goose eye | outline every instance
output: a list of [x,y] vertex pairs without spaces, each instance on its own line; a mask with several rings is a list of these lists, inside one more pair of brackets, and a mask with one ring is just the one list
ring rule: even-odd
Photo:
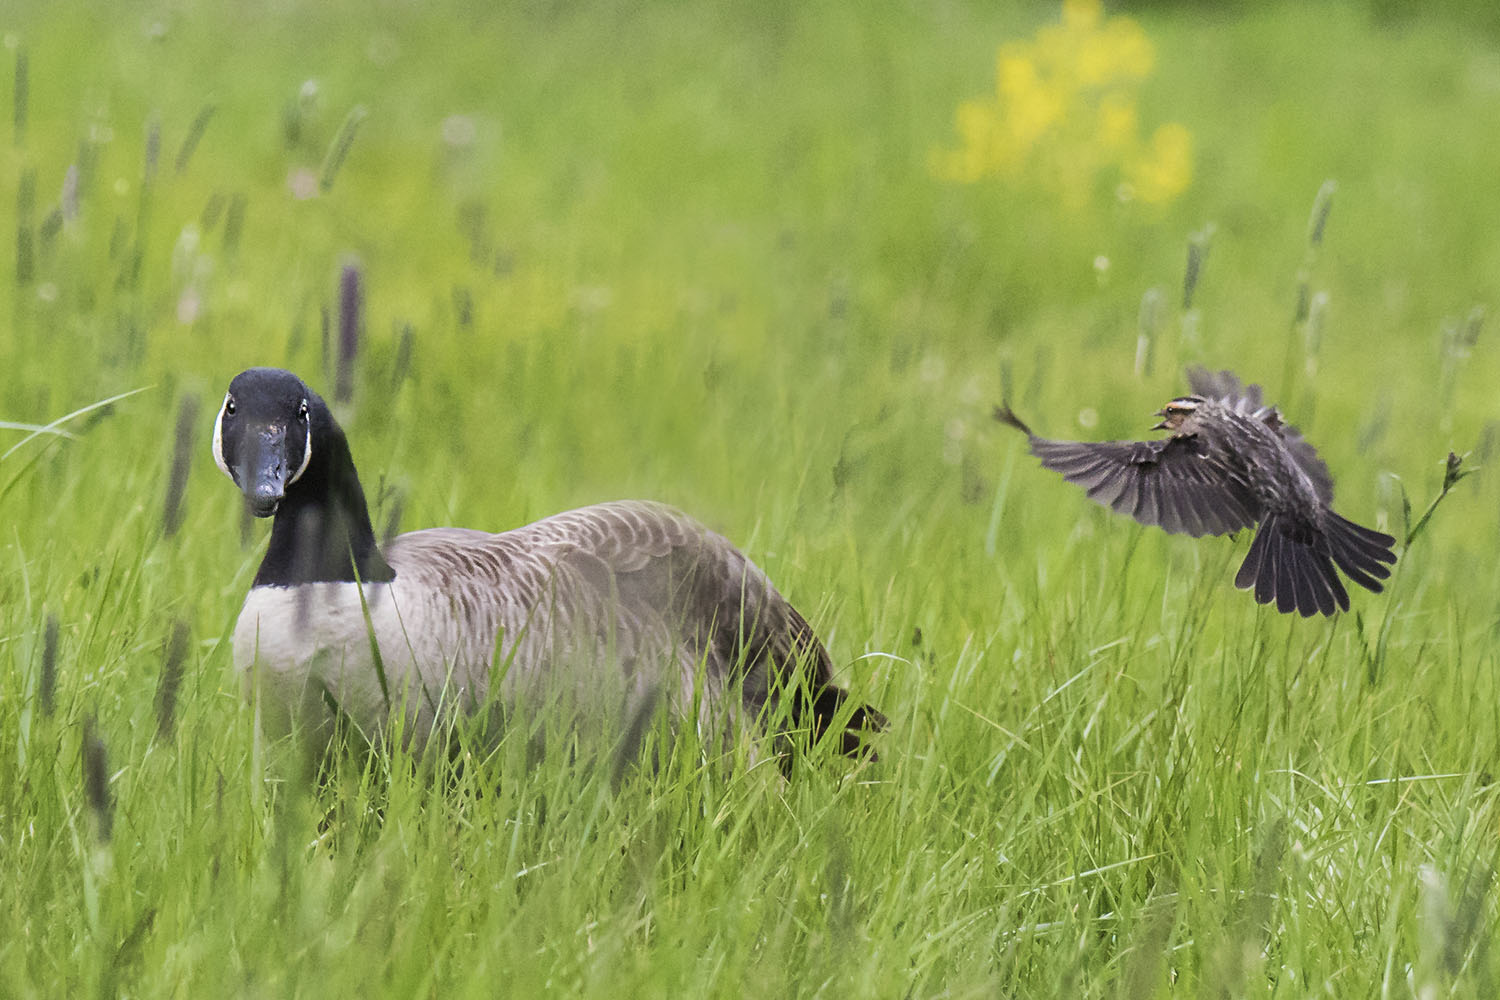
[[236,404],[232,398],[227,398],[224,407],[224,411],[226,415],[234,415],[236,411]]
[[297,417],[300,422],[306,423],[308,421],[309,411],[307,400],[303,400],[299,407]]

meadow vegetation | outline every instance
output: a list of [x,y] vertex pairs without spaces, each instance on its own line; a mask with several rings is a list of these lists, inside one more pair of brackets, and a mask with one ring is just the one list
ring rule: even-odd
[[[1500,272],[1494,138],[1500,128],[1500,41],[1454,20],[1379,19],[1363,4],[1252,4],[1221,15],[1169,4],[1131,12],[1154,57],[1128,92],[1137,157],[1168,122],[1189,139],[1186,181],[1160,197],[1119,197],[1127,159],[1094,149],[1099,170],[1064,193],[1034,169],[956,176],[941,165],[966,139],[956,108],[995,96],[1000,45],[1035,46],[1060,9],[992,3],[365,4],[34,4],[0,13],[0,222],[14,224],[0,258],[0,996],[1494,996],[1500,704],[1500,492],[1496,346],[1485,321]],[[584,753],[529,760],[525,720],[451,774],[395,753],[310,786],[288,749],[260,741],[226,643],[266,537],[209,459],[210,421],[231,375],[252,363],[290,367],[332,397],[343,325],[359,331],[350,400],[339,407],[379,525],[506,528],[571,506],[628,495],[677,503],[745,547],[825,636],[847,685],[891,716],[877,763],[799,758],[789,779],[677,740],[647,769]],[[1331,621],[1284,618],[1230,586],[1248,540],[1172,538],[1101,510],[1037,466],[989,410],[1003,395],[1043,435],[1138,437],[1195,361],[1265,384],[1329,462],[1343,514],[1404,536],[1442,486],[1450,450],[1471,469],[1403,552],[1390,587]]]

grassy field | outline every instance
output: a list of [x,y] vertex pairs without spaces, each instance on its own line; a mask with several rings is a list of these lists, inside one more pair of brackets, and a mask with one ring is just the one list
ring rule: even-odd
[[[1328,460],[1344,515],[1401,534],[1438,490],[1450,449],[1481,468],[1500,452],[1500,360],[1482,311],[1496,304],[1500,42],[1457,21],[1378,20],[1363,5],[1247,5],[1232,17],[1171,4],[1135,12],[1157,55],[1139,96],[1142,127],[1177,121],[1193,135],[1194,182],[1169,204],[1122,203],[1102,188],[1068,204],[1034,181],[955,184],[933,174],[934,154],[956,145],[955,108],[993,89],[997,45],[1032,37],[1058,10],[987,3],[556,4],[338,3],[35,5],[0,15],[0,202],[16,233],[0,243],[0,775],[0,997],[987,996],[1495,996],[1500,742],[1500,478],[1487,469],[1459,484],[1401,559],[1391,586],[1332,621],[1279,617],[1230,585],[1249,540],[1172,538],[1107,513],[1039,467],[989,413],[1004,391],[1040,432],[1062,437],[1138,436],[1196,361],[1262,381]],[[398,758],[309,790],[280,748],[259,742],[225,643],[265,541],[209,458],[210,421],[230,377],[248,364],[282,364],[331,393],[341,268],[358,268],[366,290],[353,402],[340,410],[380,523],[505,528],[582,503],[632,495],[675,502],[742,544],[821,631],[850,687],[891,716],[876,764],[801,760],[790,780],[679,745],[650,773],[552,757],[529,766],[521,737],[436,786]],[[180,413],[195,400],[180,528],[164,523]],[[175,709],[162,726],[161,691],[178,622],[188,630]],[[1311,247],[1309,215],[1326,181],[1335,181],[1321,245]],[[1208,249],[1187,310],[1184,267],[1190,240]],[[140,392],[36,434],[25,430],[134,389]]]

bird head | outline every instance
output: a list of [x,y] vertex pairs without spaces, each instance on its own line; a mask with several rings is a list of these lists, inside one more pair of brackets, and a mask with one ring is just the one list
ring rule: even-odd
[[1164,418],[1151,429],[1178,431],[1187,419],[1194,414],[1204,401],[1200,396],[1182,396],[1173,399],[1153,415]]

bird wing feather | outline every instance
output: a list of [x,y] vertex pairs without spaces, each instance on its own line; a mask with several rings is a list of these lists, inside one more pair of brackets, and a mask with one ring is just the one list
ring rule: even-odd
[[1092,499],[1149,525],[1158,525],[1169,532],[1193,535],[1223,534],[1249,527],[1258,522],[1262,507],[1246,483],[1190,434],[1151,441],[1074,442],[1046,439],[1032,435],[1030,449],[1046,467],[1062,474],[1064,478],[1085,488]]

